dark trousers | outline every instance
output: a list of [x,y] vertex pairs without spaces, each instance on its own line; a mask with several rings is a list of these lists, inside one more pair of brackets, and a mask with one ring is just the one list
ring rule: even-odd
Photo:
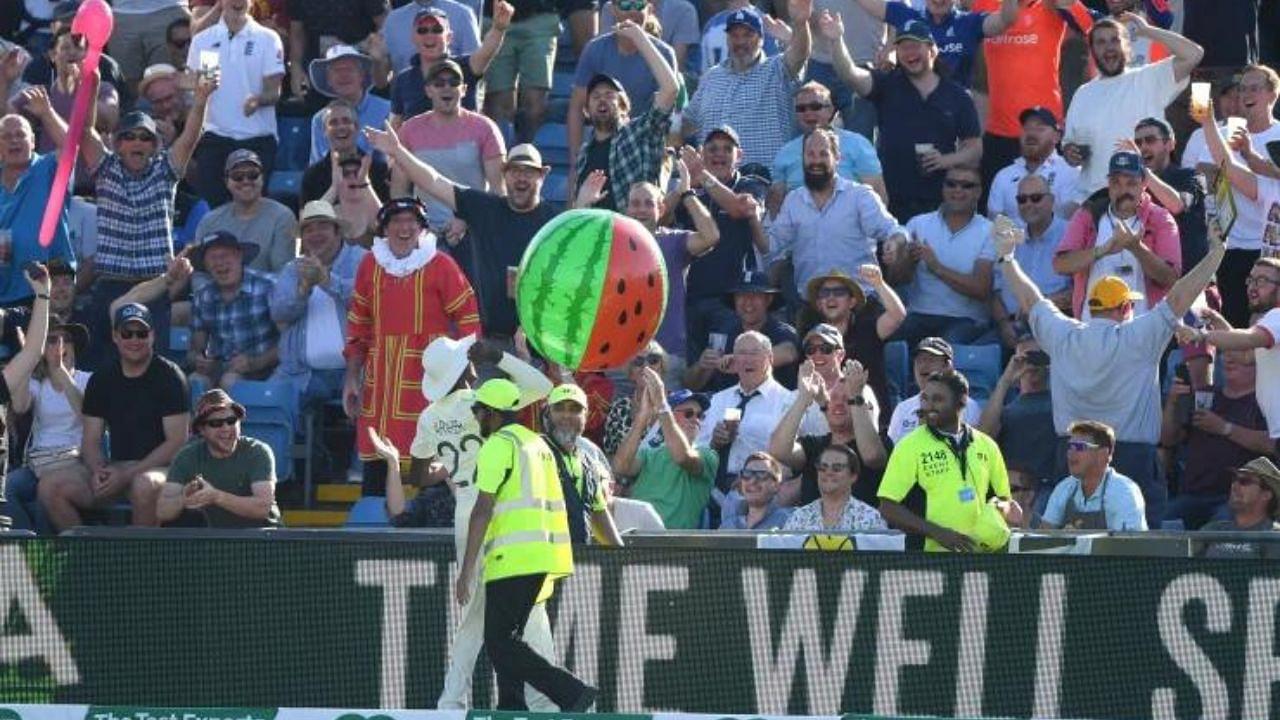
[[1261,255],[1260,251],[1235,249],[1227,251],[1217,273],[1217,282],[1222,300],[1222,314],[1235,328],[1245,328],[1249,326],[1250,312],[1248,306],[1245,281],[1255,263]]
[[529,684],[564,709],[573,706],[581,697],[587,686],[566,670],[555,666],[539,655],[523,640],[524,629],[546,576],[542,573],[489,581],[485,585],[484,645],[497,676],[498,710],[527,710],[524,699],[525,682]]
[[237,149],[249,149],[258,154],[264,166],[262,181],[263,195],[267,196],[267,185],[274,166],[278,140],[273,136],[263,136],[240,140],[235,140],[211,133],[204,133],[194,152],[195,168],[187,177],[198,196],[206,200],[213,209],[229,201],[230,194],[226,184],[224,165],[228,156]]

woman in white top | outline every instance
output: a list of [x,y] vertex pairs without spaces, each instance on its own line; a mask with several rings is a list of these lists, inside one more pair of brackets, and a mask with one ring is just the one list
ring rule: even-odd
[[801,531],[819,533],[845,533],[889,530],[888,526],[877,510],[853,497],[852,490],[860,469],[861,464],[856,453],[845,444],[833,444],[822,451],[817,464],[817,473],[820,495],[818,499],[796,510],[787,521],[783,531]]
[[36,506],[37,483],[52,478],[75,477],[87,482],[89,471],[80,459],[80,447],[83,431],[81,408],[84,390],[91,374],[75,368],[77,353],[83,353],[88,343],[88,331],[85,326],[73,323],[54,323],[49,329],[42,359],[27,377],[13,384],[11,406],[16,413],[33,411],[33,422],[26,450],[24,466],[11,472],[6,479],[6,498],[17,529],[51,530]]

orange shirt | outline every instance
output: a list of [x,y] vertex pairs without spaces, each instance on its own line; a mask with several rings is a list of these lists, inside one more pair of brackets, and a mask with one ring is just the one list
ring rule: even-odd
[[[1059,74],[1061,45],[1067,29],[1067,22],[1050,0],[1021,0],[1017,19],[1003,34],[984,40],[984,47],[990,102],[986,131],[996,136],[1015,137],[1020,135],[1019,115],[1024,109],[1038,105],[1050,108],[1061,123],[1064,113]],[[1067,12],[1082,32],[1092,26],[1092,18],[1082,3],[1077,3]],[[1000,0],[975,0],[972,11],[999,12]]]

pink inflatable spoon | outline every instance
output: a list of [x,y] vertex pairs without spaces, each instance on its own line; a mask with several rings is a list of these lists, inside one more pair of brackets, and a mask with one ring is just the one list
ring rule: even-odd
[[78,152],[78,147],[88,112],[90,102],[96,102],[92,90],[95,84],[92,79],[97,71],[101,54],[113,30],[113,17],[111,9],[104,0],[87,0],[79,8],[71,26],[72,32],[85,37],[87,49],[81,68],[81,81],[75,96],[66,140],[60,152],[58,166],[40,228],[38,237],[40,245],[47,248],[51,244]]

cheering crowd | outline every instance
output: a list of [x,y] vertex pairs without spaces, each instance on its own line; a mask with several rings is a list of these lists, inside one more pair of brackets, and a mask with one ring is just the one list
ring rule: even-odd
[[[245,388],[282,382],[293,417],[339,404],[354,424],[360,483],[396,526],[459,526],[472,511],[479,437],[470,401],[485,379],[510,378],[512,411],[552,449],[575,539],[617,539],[617,528],[907,532],[909,548],[999,549],[1011,528],[1280,530],[1280,132],[1275,19],[1258,0],[791,0],[758,6],[742,0],[490,0],[114,0],[115,30],[96,73],[82,73],[86,42],[70,29],[77,4],[25,1],[0,34],[0,279],[9,446],[5,509],[17,528],[53,533],[100,518],[103,510],[127,500],[134,524],[277,525],[276,468],[292,461],[246,433]],[[656,338],[621,369],[580,373],[544,362],[521,328],[514,300],[515,270],[536,232],[563,210],[592,207],[630,215],[653,234],[666,265],[670,294]],[[59,156],[74,149],[77,170],[51,243],[37,238]],[[90,100],[82,137],[67,136],[73,100],[83,87]],[[1272,544],[1215,545],[1218,555],[1273,553]]]

